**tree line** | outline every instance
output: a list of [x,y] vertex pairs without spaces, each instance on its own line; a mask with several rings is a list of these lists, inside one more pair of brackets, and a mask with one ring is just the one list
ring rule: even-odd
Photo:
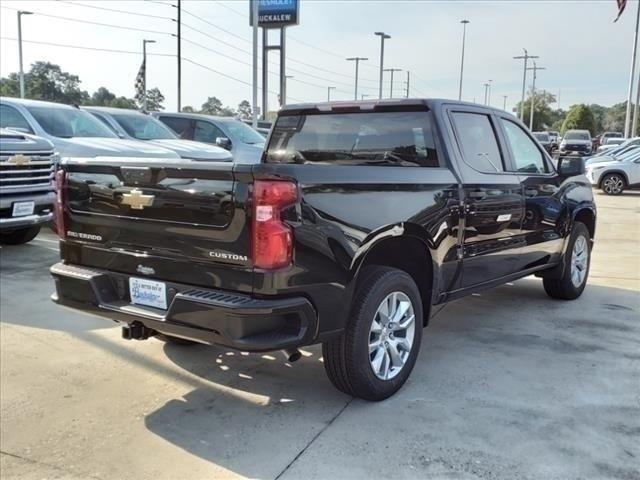
[[[31,65],[30,70],[24,73],[25,91],[25,98],[48,101],[72,105],[101,106],[131,109],[141,109],[142,105],[133,98],[118,96],[105,87],[101,87],[91,94],[80,88],[81,81],[79,76],[63,71],[59,65],[43,61],[37,61]],[[246,119],[251,118],[252,114],[251,105],[246,99],[239,103],[236,109],[223,105],[222,101],[215,97],[209,97],[199,109],[186,105],[182,110],[186,112],[191,112],[222,116],[231,116]],[[5,77],[0,78],[0,96],[19,97],[20,93],[18,73],[14,72]],[[165,97],[158,88],[147,89],[147,108],[151,111],[157,111],[164,110]]]

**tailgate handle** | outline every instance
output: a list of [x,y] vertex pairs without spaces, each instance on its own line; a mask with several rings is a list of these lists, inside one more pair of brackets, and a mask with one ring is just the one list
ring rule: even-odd
[[121,174],[125,184],[129,184],[150,183],[152,178],[152,170],[148,167],[140,167],[124,166],[120,168]]

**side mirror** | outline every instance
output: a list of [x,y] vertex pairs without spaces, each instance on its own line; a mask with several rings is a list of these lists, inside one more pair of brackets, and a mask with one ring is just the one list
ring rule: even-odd
[[231,149],[231,142],[229,138],[223,137],[217,137],[216,140],[216,145],[222,148],[229,150]]
[[558,161],[558,172],[560,176],[567,177],[577,176],[585,174],[585,162],[582,157],[570,156],[565,157],[560,157]]

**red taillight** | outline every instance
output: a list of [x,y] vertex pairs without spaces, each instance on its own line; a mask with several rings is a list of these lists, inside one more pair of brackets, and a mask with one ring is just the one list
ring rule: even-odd
[[295,203],[298,198],[298,190],[296,184],[286,181],[259,181],[254,182],[253,195],[253,260],[255,268],[266,269],[276,269],[285,267],[291,264],[293,251],[293,233],[291,227],[281,220],[281,213],[283,209]]
[[56,232],[61,240],[66,240],[66,222],[64,206],[66,198],[67,176],[63,170],[58,170],[55,175],[55,181],[56,199],[54,207],[54,223]]

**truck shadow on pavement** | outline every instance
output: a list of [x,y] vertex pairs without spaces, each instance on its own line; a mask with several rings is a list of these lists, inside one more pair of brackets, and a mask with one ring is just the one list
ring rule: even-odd
[[[632,446],[631,435],[640,431],[640,399],[633,384],[640,358],[637,347],[640,342],[640,301],[637,292],[590,285],[580,300],[568,303],[547,299],[539,280],[527,279],[451,303],[425,329],[421,354],[407,385],[393,397],[379,404],[353,400],[334,389],[325,376],[319,345],[306,349],[306,357],[290,365],[280,353],[245,354],[220,348],[164,345],[164,352],[175,365],[217,387],[215,391],[206,387],[196,388],[179,399],[169,399],[162,407],[144,417],[147,429],[191,454],[250,478],[275,478],[285,470],[295,478],[305,473],[294,469],[297,464],[312,460],[318,479],[335,474],[357,478],[383,476],[375,452],[382,447],[409,479],[437,473],[469,475],[513,468],[503,478],[522,476],[545,477],[545,470],[535,458],[545,458],[559,475],[624,478],[633,472],[633,461],[640,453],[640,447]],[[344,459],[344,466],[323,466],[322,456]],[[384,446],[369,441],[383,430]],[[404,421],[398,419],[398,411],[410,412]],[[535,455],[520,453],[530,447]],[[311,441],[317,448],[307,451]],[[608,379],[618,377],[614,385]],[[340,422],[332,423],[340,415]]]

